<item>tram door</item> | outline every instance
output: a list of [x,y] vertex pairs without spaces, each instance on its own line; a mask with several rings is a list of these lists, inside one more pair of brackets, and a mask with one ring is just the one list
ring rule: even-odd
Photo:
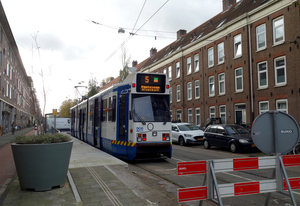
[[[117,126],[118,130],[117,133],[118,141],[122,141],[126,143],[128,142],[128,93],[124,94],[124,92],[120,92],[119,96],[118,107],[117,105],[118,113]],[[119,146],[118,149],[118,155],[127,156],[127,146],[124,146],[127,144],[123,144],[123,146]]]
[[82,140],[82,111],[80,108],[79,115],[79,134],[78,138],[81,140]]
[[98,147],[97,136],[98,138],[98,116],[99,112],[97,111],[99,111],[98,102],[98,98],[96,98],[94,104],[94,115],[93,124],[92,126],[93,130],[92,132],[93,136],[94,146]]

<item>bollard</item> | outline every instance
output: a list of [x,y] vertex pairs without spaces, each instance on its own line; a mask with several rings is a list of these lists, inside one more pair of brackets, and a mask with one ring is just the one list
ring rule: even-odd
[[35,136],[37,136],[37,124],[35,124]]

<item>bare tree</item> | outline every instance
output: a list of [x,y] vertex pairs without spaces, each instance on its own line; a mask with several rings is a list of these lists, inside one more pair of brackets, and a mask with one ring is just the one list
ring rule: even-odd
[[128,67],[128,66],[130,62],[131,56],[129,55],[128,54],[127,48],[123,46],[122,45],[121,52],[121,57],[122,69],[120,71],[120,77],[119,82],[123,82],[128,75],[129,74]]
[[[41,92],[43,96],[43,100],[44,106],[43,104],[42,119],[45,115],[45,112],[47,100],[47,95],[50,90],[50,88],[46,88],[45,81],[45,76],[49,73],[51,72],[51,65],[49,66],[48,71],[45,71],[42,65],[42,61],[40,49],[39,45],[37,40],[38,32],[37,32],[30,36],[32,36],[33,41],[32,56],[35,50],[38,54],[39,64],[36,69],[33,66],[32,68],[32,72],[34,73],[36,73],[40,76],[42,85]],[[42,121],[40,118],[39,120],[40,124]],[[43,130],[42,128],[42,132],[44,132]]]

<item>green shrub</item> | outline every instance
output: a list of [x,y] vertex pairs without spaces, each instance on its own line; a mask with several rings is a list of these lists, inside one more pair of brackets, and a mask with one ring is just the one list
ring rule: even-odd
[[54,143],[67,142],[71,140],[71,138],[67,135],[59,133],[55,133],[57,134],[48,134],[36,136],[35,135],[31,135],[27,136],[23,135],[18,136],[14,139],[10,142],[12,143],[23,144],[45,144]]

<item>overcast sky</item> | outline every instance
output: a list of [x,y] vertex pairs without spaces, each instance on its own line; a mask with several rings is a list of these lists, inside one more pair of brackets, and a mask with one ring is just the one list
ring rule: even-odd
[[[47,91],[46,113],[52,113],[52,109],[58,109],[64,100],[77,98],[81,97],[73,86],[78,86],[80,81],[84,81],[83,85],[87,86],[92,73],[99,82],[107,77],[117,77],[122,66],[120,57],[121,53],[118,49],[124,40],[128,38],[133,28],[140,29],[125,45],[128,54],[131,58],[130,63],[135,59],[139,63],[149,57],[151,48],[155,47],[159,50],[176,40],[176,32],[180,29],[186,29],[187,33],[222,11],[222,0],[150,0],[146,1],[142,0],[57,0],[1,0],[12,31],[20,52],[22,60],[28,75],[32,76],[39,100],[42,108],[43,104],[41,77],[37,74],[39,70],[43,69],[46,79],[45,83]],[[40,53],[39,57],[37,48],[34,43],[34,36],[36,36]],[[125,28],[125,34],[118,34],[119,28]],[[84,94],[84,88],[79,88],[79,93]],[[92,23],[93,20],[99,24]]]

